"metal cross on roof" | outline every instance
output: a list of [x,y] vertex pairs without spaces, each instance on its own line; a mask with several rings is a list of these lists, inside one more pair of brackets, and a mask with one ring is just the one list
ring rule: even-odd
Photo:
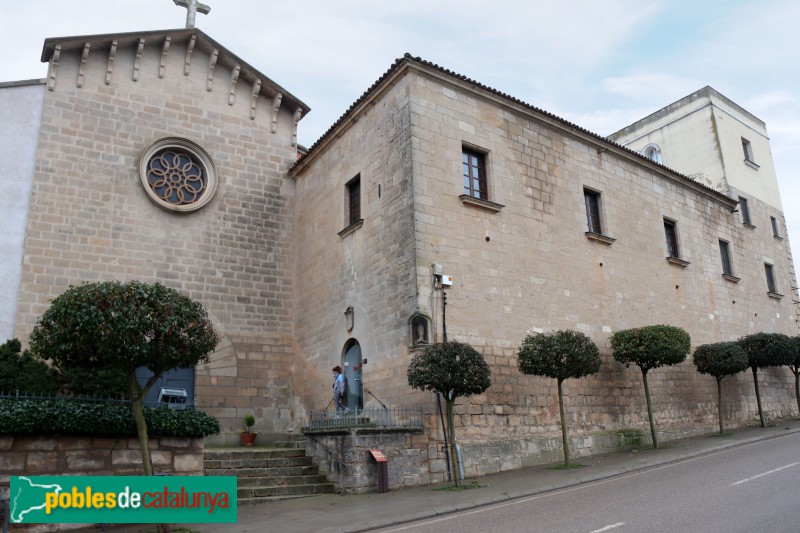
[[203,14],[208,14],[210,11],[210,6],[201,3],[196,0],[173,0],[174,4],[187,9],[186,28],[195,28],[195,18],[198,11]]

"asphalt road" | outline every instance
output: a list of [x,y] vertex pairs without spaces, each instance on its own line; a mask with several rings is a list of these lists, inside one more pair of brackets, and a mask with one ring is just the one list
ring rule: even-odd
[[800,433],[778,438],[754,443],[601,481],[405,525],[385,530],[394,532],[407,531],[431,533],[453,532],[618,533],[694,532],[703,533],[800,533]]

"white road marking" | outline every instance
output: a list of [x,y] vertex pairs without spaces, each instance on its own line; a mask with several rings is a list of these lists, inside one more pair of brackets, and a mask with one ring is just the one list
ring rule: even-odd
[[[574,486],[519,498],[510,501],[482,506],[466,511],[455,512],[439,517],[414,521],[409,524],[396,527],[389,527],[385,530],[389,533],[416,529],[423,525],[433,524],[456,519],[488,510],[493,510],[522,504],[534,501],[590,488],[652,473],[661,470],[683,465],[719,455],[723,455],[732,451],[760,445],[767,441],[759,440],[703,454],[687,459],[682,459],[632,472],[596,481],[584,483]],[[797,437],[796,432],[778,436],[768,441]]]
[[621,522],[610,525],[609,525],[600,529],[595,530],[589,533],[600,533],[625,525],[625,523],[624,522]]
[[795,466],[797,466],[800,462],[795,462],[760,474],[738,481],[731,484],[733,486],[741,484],[776,472]]

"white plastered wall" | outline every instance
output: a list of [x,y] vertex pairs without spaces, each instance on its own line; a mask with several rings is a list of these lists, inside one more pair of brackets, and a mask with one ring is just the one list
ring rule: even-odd
[[40,128],[45,86],[37,81],[26,83],[14,83],[0,84],[0,344],[13,336],[24,248],[25,231],[27,222],[32,177],[35,165],[35,156]]

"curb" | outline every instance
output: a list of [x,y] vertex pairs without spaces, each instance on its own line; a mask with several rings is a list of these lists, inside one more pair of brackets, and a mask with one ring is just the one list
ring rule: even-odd
[[479,498],[471,502],[445,506],[396,519],[377,520],[351,527],[337,527],[324,529],[319,533],[361,533],[394,526],[399,526],[422,520],[450,515],[459,512],[511,501],[589,483],[600,481],[635,472],[639,472],[715,453],[720,451],[750,444],[779,438],[800,432],[800,427],[795,428],[785,428],[784,432],[761,436],[748,437],[743,439],[681,454],[676,457],[655,458],[643,464],[632,467],[625,467],[617,468],[582,478],[567,480],[561,483],[552,484],[512,493],[505,493],[485,498]]

